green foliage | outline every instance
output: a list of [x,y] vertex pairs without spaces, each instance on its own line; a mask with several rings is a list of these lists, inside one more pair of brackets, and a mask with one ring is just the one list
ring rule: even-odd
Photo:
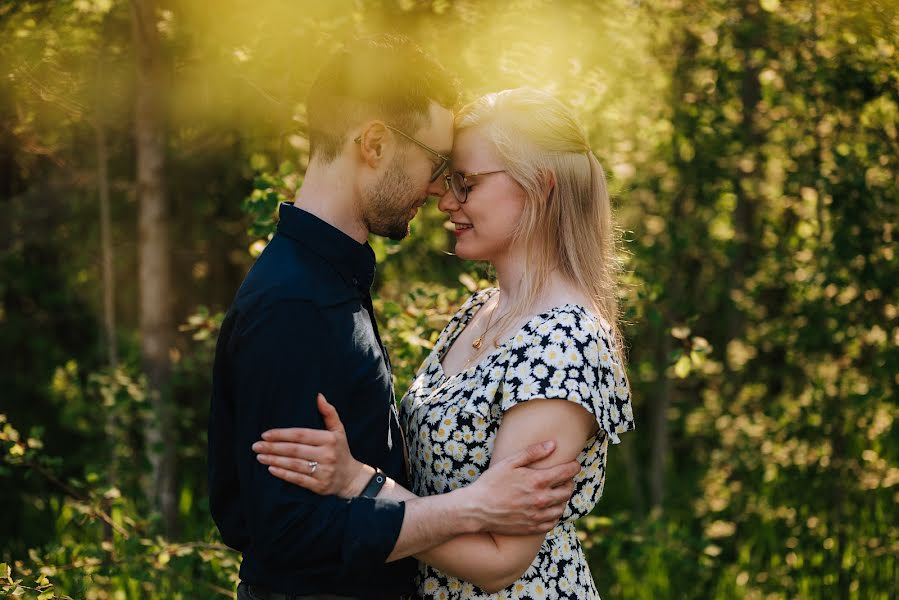
[[[212,358],[222,316],[248,264],[263,249],[275,225],[278,203],[293,198],[309,160],[302,95],[322,57],[346,35],[383,30],[403,31],[422,41],[459,75],[471,95],[527,83],[555,92],[575,109],[609,175],[624,246],[623,318],[638,429],[612,449],[604,498],[581,526],[581,539],[604,598],[892,598],[896,593],[899,454],[894,391],[899,384],[899,257],[895,248],[899,215],[899,23],[896,3],[773,0],[691,3],[678,1],[454,2],[218,3],[214,20],[205,5],[175,2],[159,13],[159,24],[172,65],[168,169],[180,329],[170,389],[178,424],[180,536],[166,540],[149,503],[143,428],[152,417],[137,351],[133,241],[130,24],[127,3],[95,0],[64,3],[10,2],[0,7],[0,114],[11,126],[0,129],[0,205],[5,210],[0,239],[0,389],[0,592],[28,597],[159,598],[230,596],[240,557],[221,545],[208,513],[205,485],[205,433]],[[485,268],[455,259],[443,214],[426,205],[403,243],[371,238],[378,263],[374,302],[401,395],[447,320],[469,293],[490,284]],[[109,124],[122,358],[115,368],[101,366],[93,135],[99,116]]]
[[[38,512],[50,517],[57,539],[40,547],[17,553],[15,548],[4,549],[6,579],[0,578],[0,590],[12,596],[82,598],[88,593],[97,597],[160,598],[232,596],[240,555],[221,544],[204,502],[192,502],[196,482],[185,477],[181,489],[181,517],[192,522],[187,543],[160,537],[158,517],[150,512],[145,493],[145,468],[135,469],[143,461],[136,430],[142,420],[152,417],[146,404],[146,382],[132,367],[103,370],[86,377],[87,384],[79,387],[77,365],[71,361],[59,369],[53,379],[53,390],[65,405],[66,417],[82,432],[104,437],[106,456],[81,459],[84,466],[83,476],[66,478],[61,471],[67,460],[46,454],[40,428],[33,428],[25,437],[0,413],[0,474],[5,477],[21,471],[26,478],[42,480],[56,492],[49,497],[25,495],[24,500]],[[204,377],[207,389],[214,341],[223,316],[202,310],[181,327],[196,341],[196,357],[181,362],[179,385],[187,387],[185,369]],[[185,465],[196,453],[188,443],[183,454]]]
[[249,238],[258,240],[250,247],[250,252],[254,257],[259,255],[266,241],[270,240],[276,226],[278,209],[279,205],[284,202],[292,202],[296,192],[302,184],[302,179],[296,172],[291,162],[283,162],[277,172],[270,172],[265,170],[268,164],[264,157],[255,157],[251,162],[253,167],[258,173],[254,179],[252,192],[244,201],[242,207],[244,212],[251,216],[252,220],[247,232]]
[[377,296],[373,301],[384,343],[389,347],[397,396],[401,397],[409,387],[419,367],[433,347],[440,332],[471,291],[488,286],[488,281],[482,280],[478,283],[469,275],[463,275],[460,279],[469,285],[468,289],[457,286],[448,288],[438,284],[417,283],[399,293]]

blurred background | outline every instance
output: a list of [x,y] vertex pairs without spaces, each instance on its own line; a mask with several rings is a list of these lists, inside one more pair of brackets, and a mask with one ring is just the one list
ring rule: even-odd
[[[899,581],[899,442],[895,391],[899,385],[899,47],[899,4],[894,0],[511,0],[201,1],[193,0],[0,1],[0,593],[45,598],[214,598],[232,595],[240,557],[222,545],[208,512],[205,451],[212,356],[222,314],[274,226],[276,206],[299,187],[308,158],[303,97],[323,58],[350,36],[387,31],[415,38],[460,77],[470,97],[523,84],[550,90],[577,112],[609,177],[620,232],[623,266],[620,290],[637,429],[612,448],[604,495],[580,533],[603,598],[896,598]],[[375,287],[378,312],[401,392],[455,307],[491,277],[482,265],[456,260],[443,216],[431,202],[401,244],[373,238],[380,265]]]

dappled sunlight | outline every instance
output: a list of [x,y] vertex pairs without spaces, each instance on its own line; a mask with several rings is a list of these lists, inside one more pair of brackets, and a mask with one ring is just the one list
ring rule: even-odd
[[[211,366],[222,319],[241,280],[272,237],[279,203],[294,199],[310,160],[305,97],[320,65],[344,40],[377,32],[403,33],[418,41],[461,80],[466,101],[500,89],[529,85],[550,92],[574,110],[608,179],[619,238],[621,320],[637,430],[609,451],[608,482],[595,512],[579,522],[579,535],[603,598],[888,598],[896,580],[899,455],[894,391],[899,385],[899,233],[899,4],[890,0],[793,2],[778,0],[691,3],[680,0],[547,1],[395,0],[165,2],[154,10],[159,83],[150,111],[158,120],[160,190],[166,194],[161,228],[169,235],[171,343],[160,351],[169,381],[162,396],[144,357],[139,248],[148,236],[138,224],[142,192],[137,164],[137,57],[130,1],[74,0],[65,2],[7,1],[0,8],[0,351],[6,359],[0,378],[0,505],[0,589],[96,598],[174,598],[199,583],[197,598],[232,595],[240,556],[222,544],[209,515],[205,454]],[[371,236],[378,263],[373,300],[401,396],[449,318],[471,293],[495,284],[488,266],[456,259],[446,217],[433,198],[421,210],[402,243]],[[179,528],[166,529],[152,483],[153,453],[166,445],[178,456],[170,508]],[[163,415],[173,420],[165,437],[151,433]],[[104,283],[104,257],[109,258],[111,283]]]

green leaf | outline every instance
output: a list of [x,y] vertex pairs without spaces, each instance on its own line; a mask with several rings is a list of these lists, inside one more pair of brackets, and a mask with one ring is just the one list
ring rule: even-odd
[[671,328],[671,335],[677,339],[685,339],[689,336],[690,332],[690,328],[686,326],[679,326]]
[[692,363],[690,357],[687,355],[682,355],[675,364],[674,369],[675,375],[679,378],[683,379],[687,377],[691,373],[692,369]]

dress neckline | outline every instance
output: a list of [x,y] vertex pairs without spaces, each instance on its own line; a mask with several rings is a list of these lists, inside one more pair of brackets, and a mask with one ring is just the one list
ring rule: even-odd
[[475,371],[492,362],[494,356],[505,350],[508,343],[515,339],[523,330],[536,320],[547,317],[553,313],[571,307],[575,308],[593,318],[593,314],[582,305],[575,303],[567,303],[552,307],[538,314],[533,315],[509,336],[503,339],[499,346],[492,351],[482,357],[480,361],[452,375],[448,375],[443,368],[442,361],[450,349],[467,326],[481,309],[500,290],[497,288],[488,288],[483,292],[489,292],[484,300],[469,309],[467,319],[460,321],[451,335],[441,345],[434,354],[438,376],[443,380],[450,380],[467,373]]

